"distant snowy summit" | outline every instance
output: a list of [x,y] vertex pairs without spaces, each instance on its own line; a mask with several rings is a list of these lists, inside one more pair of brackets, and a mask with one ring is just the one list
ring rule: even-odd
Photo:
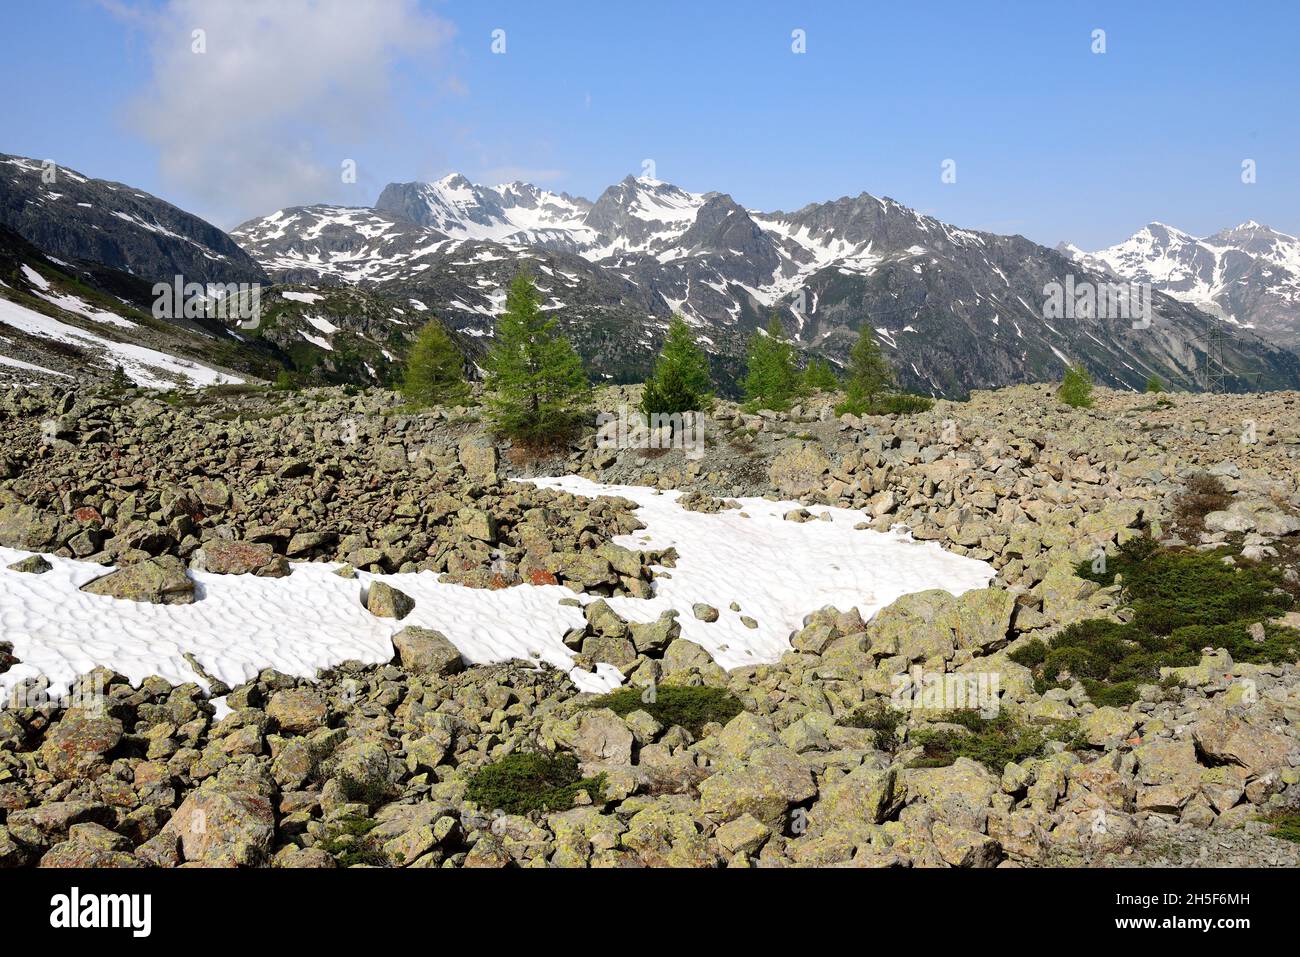
[[1130,281],[1151,283],[1155,288],[1235,324],[1255,330],[1267,340],[1293,348],[1300,347],[1300,240],[1252,220],[1200,239],[1174,227],[1153,221],[1121,243],[1090,253],[1065,243],[1057,248],[1079,262]]

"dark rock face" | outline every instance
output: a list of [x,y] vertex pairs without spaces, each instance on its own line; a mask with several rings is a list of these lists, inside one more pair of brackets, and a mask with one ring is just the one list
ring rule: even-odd
[[169,281],[179,274],[189,283],[266,281],[266,273],[225,232],[200,218],[127,185],[89,178],[68,168],[52,168],[53,182],[44,182],[45,167],[39,161],[0,154],[0,222],[51,255],[65,259],[92,261],[151,281]]

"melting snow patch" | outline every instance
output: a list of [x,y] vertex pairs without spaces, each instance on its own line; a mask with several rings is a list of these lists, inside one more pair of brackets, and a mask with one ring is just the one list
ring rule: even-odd
[[[234,687],[266,667],[305,677],[350,658],[377,664],[392,659],[391,635],[407,625],[434,628],[445,634],[471,664],[522,658],[566,669],[582,690],[604,691],[621,683],[619,671],[606,663],[589,672],[573,666],[574,653],[561,641],[567,629],[583,625],[582,610],[559,602],[574,595],[562,586],[519,586],[495,591],[444,583],[432,572],[339,578],[332,563],[296,563],[286,579],[192,573],[200,597],[193,605],[144,605],[81,592],[79,587],[111,570],[95,564],[49,556],[53,569],[41,576],[14,572],[5,567],[29,553],[0,547],[0,630],[19,662],[0,677],[0,696],[27,678],[47,677],[52,695],[64,694],[76,676],[105,665],[136,682],[154,673],[174,682],[201,681],[185,657],[188,652],[213,676]],[[639,487],[601,485],[576,477],[537,479],[535,484],[584,496],[617,495],[636,501],[644,529],[615,541],[630,548],[677,548],[679,558],[669,577],[658,578],[653,599],[613,598],[610,605],[632,621],[653,621],[664,610],[677,609],[683,636],[704,646],[724,668],[778,660],[806,615],[822,606],[857,607],[865,619],[904,593],[940,587],[956,594],[986,586],[995,573],[988,564],[946,552],[936,542],[915,542],[903,531],[884,533],[853,529],[864,514],[842,508],[813,508],[830,520],[793,523],[781,518],[795,503],[739,498],[740,508],[707,515],[678,507],[677,494]],[[375,580],[383,580],[413,597],[415,609],[401,622],[373,617],[361,605],[362,590]],[[718,607],[722,616],[712,625],[693,618],[691,607],[698,601]],[[759,622],[752,630],[741,623],[741,613]]]
[[[811,506],[809,512],[830,515],[829,521],[789,522],[782,517],[800,504],[755,498],[735,499],[740,507],[709,514],[682,509],[676,501],[681,493],[634,486],[604,485],[572,476],[535,480],[535,484],[587,496],[614,495],[639,503],[636,514],[647,528],[613,541],[632,549],[676,547],[679,557],[670,578],[657,578],[655,596],[649,600],[619,597],[607,600],[618,613],[632,621],[654,621],[663,610],[678,609],[683,636],[704,646],[725,669],[777,660],[789,647],[789,639],[810,613],[829,604],[844,609],[857,606],[864,620],[904,594],[940,587],[956,594],[987,586],[995,573],[989,564],[945,551],[935,542],[916,542],[902,529],[885,533],[853,528],[868,517],[860,510]],[[695,619],[691,607],[702,601],[720,610],[719,621],[710,624]],[[743,613],[759,622],[756,629],[747,628],[739,619]],[[733,600],[742,608],[739,614],[728,609]]]

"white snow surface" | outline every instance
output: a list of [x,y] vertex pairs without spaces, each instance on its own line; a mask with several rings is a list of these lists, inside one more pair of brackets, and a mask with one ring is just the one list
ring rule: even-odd
[[[156,388],[173,387],[181,377],[197,387],[224,383],[241,384],[241,378],[134,343],[113,341],[39,313],[4,298],[0,298],[0,322],[14,327],[25,333],[72,345],[99,353],[103,364],[120,364],[129,378],[138,386]],[[60,304],[61,308],[69,309],[68,305]]]
[[[305,678],[348,659],[380,664],[393,658],[391,635],[410,625],[441,630],[471,664],[523,658],[565,669],[582,690],[605,691],[621,683],[620,671],[606,663],[589,672],[575,667],[561,636],[584,621],[580,608],[559,603],[575,594],[563,586],[519,586],[495,591],[444,583],[432,572],[340,578],[333,563],[294,563],[289,577],[276,579],[191,572],[199,597],[192,605],[157,606],[92,595],[78,589],[110,569],[89,563],[47,556],[54,569],[40,576],[6,568],[29,553],[0,547],[0,639],[11,643],[19,663],[0,676],[0,696],[25,679],[44,675],[52,695],[64,695],[74,679],[97,666],[109,667],[136,682],[153,673],[174,682],[203,681],[183,656],[189,651],[211,675],[234,687],[267,667]],[[704,646],[725,669],[775,660],[789,648],[789,639],[810,613],[824,606],[857,607],[865,620],[903,594],[940,587],[954,594],[987,586],[995,572],[988,564],[944,551],[936,542],[914,542],[905,531],[878,532],[854,529],[864,513],[842,508],[808,507],[814,515],[829,514],[829,519],[794,523],[781,517],[799,503],[738,498],[739,507],[708,515],[677,506],[678,492],[597,483],[569,476],[531,480],[537,485],[583,496],[616,495],[633,500],[644,529],[614,541],[633,549],[676,547],[677,565],[656,580],[652,599],[612,598],[609,605],[629,620],[648,623],[667,610],[677,609],[683,636]],[[416,608],[401,622],[374,617],[362,605],[362,594],[372,580],[383,580],[413,597]],[[697,621],[691,607],[699,601],[720,609],[718,622]],[[759,622],[752,630],[741,622],[743,613]]]
[[[989,564],[944,551],[936,542],[915,542],[904,529],[883,533],[853,528],[869,517],[859,510],[804,505],[812,515],[830,514],[830,521],[791,522],[782,516],[801,505],[797,502],[747,498],[734,499],[741,507],[712,513],[691,512],[676,504],[681,493],[635,486],[605,485],[574,476],[533,480],[541,487],[559,489],[587,497],[606,495],[622,496],[639,504],[636,514],[647,528],[613,540],[631,549],[661,549],[674,546],[679,556],[675,568],[665,570],[673,577],[656,579],[656,595],[648,600],[620,597],[606,599],[614,610],[631,621],[652,622],[664,610],[677,609],[683,637],[704,646],[724,669],[774,661],[790,648],[789,639],[810,613],[829,605],[844,609],[857,607],[864,620],[904,594],[941,587],[955,594],[986,587],[996,572]],[[708,624],[693,617],[692,606],[702,601],[720,611],[718,622]],[[758,628],[750,629],[741,622],[742,614],[757,620]],[[733,600],[742,611],[730,611]]]

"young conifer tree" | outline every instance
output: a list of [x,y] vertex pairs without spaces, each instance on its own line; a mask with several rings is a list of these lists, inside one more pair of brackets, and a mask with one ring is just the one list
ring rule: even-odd
[[645,385],[640,410],[648,416],[656,413],[673,414],[695,411],[707,411],[712,399],[711,382],[707,357],[696,342],[690,328],[681,316],[675,314],[671,319],[661,352]]
[[469,392],[464,369],[464,358],[456,348],[444,327],[434,319],[424,325],[410,351],[403,373],[401,392],[409,403],[416,406],[456,403],[465,399]]
[[494,426],[501,433],[526,444],[546,444],[566,437],[586,414],[590,391],[581,360],[570,342],[561,334],[557,321],[544,315],[534,282],[526,272],[515,276],[508,292],[505,311],[498,319],[495,341],[486,361],[486,383],[487,403]]
[[846,392],[851,403],[867,408],[871,407],[877,399],[890,389],[894,382],[893,373],[878,344],[869,323],[865,323],[860,328],[859,337],[850,353]]
[[750,404],[780,410],[788,406],[798,387],[798,375],[793,361],[794,348],[784,337],[784,331],[778,317],[773,314],[765,333],[759,331],[750,339],[747,355],[747,371],[741,383],[746,399]]

